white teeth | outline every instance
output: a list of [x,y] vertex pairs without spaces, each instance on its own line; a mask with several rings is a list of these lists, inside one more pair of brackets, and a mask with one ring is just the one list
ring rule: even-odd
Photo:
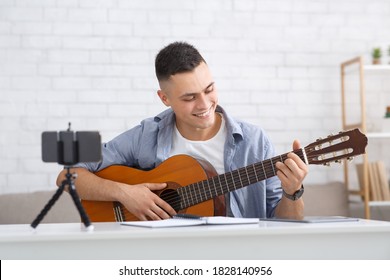
[[201,117],[203,117],[209,114],[210,110],[207,111],[207,112],[200,114],[196,114],[196,116]]

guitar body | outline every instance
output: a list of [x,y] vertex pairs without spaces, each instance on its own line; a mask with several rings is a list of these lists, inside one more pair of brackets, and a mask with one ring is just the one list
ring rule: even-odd
[[[195,182],[204,180],[212,176],[216,175],[215,169],[207,162],[197,160],[189,156],[183,155],[178,155],[170,158],[151,171],[144,171],[129,167],[116,165],[111,166],[100,171],[94,174],[102,178],[131,185],[146,183],[159,183],[164,182],[168,183],[167,189],[176,189],[182,186],[185,186]],[[136,221],[139,220],[124,207],[119,202],[95,201],[81,200],[82,204],[92,222]],[[213,199],[211,199],[179,211],[181,213],[185,213],[204,216],[212,216],[219,213],[214,213],[214,204]],[[155,193],[159,195],[161,191]]]

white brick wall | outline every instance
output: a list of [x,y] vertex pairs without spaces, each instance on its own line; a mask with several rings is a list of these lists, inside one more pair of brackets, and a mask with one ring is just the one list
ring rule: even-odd
[[[386,0],[300,0],[296,1],[284,0],[187,0],[131,0],[0,0],[0,193],[25,192],[41,189],[53,189],[55,177],[61,166],[41,162],[40,134],[46,130],[65,130],[70,120],[74,130],[99,130],[105,141],[138,123],[142,119],[165,109],[156,96],[157,84],[154,75],[154,58],[159,49],[173,40],[185,40],[196,45],[204,55],[212,70],[220,93],[220,103],[237,117],[264,126],[280,153],[290,151],[292,139],[299,138],[304,146],[317,138],[339,130],[341,126],[340,89],[339,67],[342,61],[363,54],[368,58],[372,48],[379,45],[386,49],[390,44],[390,2]],[[373,97],[369,99],[369,115],[379,120],[384,111],[384,104],[390,105],[389,80],[382,76],[379,82],[366,83]],[[311,166],[308,182],[324,182],[343,178],[340,165],[328,168]]]

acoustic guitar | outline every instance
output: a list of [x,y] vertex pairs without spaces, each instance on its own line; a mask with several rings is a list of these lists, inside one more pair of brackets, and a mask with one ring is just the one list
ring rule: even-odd
[[[277,171],[275,165],[278,161],[282,162],[287,159],[287,153],[223,174],[217,175],[213,167],[206,161],[198,160],[186,155],[179,155],[171,157],[152,170],[146,171],[124,166],[114,165],[95,173],[99,177],[132,185],[148,182],[153,183],[167,182],[167,187],[155,193],[168,203],[178,212],[206,216],[214,216],[214,199],[219,196],[269,178],[275,176]],[[350,159],[354,156],[364,154],[368,142],[367,137],[358,130],[354,129],[329,136],[324,139],[319,139],[305,147],[293,151],[307,164],[328,165],[332,162],[339,162],[343,159]],[[119,202],[94,201],[82,200],[83,205],[92,222],[133,221],[138,219],[133,215]]]

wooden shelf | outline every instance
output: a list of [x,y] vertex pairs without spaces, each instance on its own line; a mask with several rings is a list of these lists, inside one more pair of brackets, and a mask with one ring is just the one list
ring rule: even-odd
[[377,70],[381,71],[386,70],[390,70],[390,64],[386,65],[385,64],[377,65],[367,65],[367,64],[363,66],[364,70]]
[[[364,64],[363,57],[361,56],[344,62],[341,65],[341,84],[342,106],[342,122],[344,130],[356,127],[360,128],[365,135],[370,139],[383,139],[390,138],[390,131],[380,131],[367,133],[366,124],[366,103],[365,80],[365,72],[373,72],[386,71],[384,72],[390,71],[390,64],[370,65]],[[359,194],[363,199],[365,210],[365,217],[370,220],[370,206],[390,206],[390,201],[371,201],[370,196],[369,169],[368,152],[366,149],[366,152],[363,156],[363,163],[361,184],[362,189],[357,191],[350,190],[349,181],[349,169],[348,164],[344,164],[344,180],[350,194]],[[349,106],[346,101],[345,90],[346,85],[345,80],[347,74],[358,71],[359,79],[359,89],[356,94],[360,95],[360,111],[361,115],[359,123],[352,124],[346,122],[347,117],[346,116],[347,112],[346,107]]]
[[371,206],[390,206],[390,201],[370,201],[369,204]]
[[390,132],[370,132],[365,135],[369,138],[390,138]]

